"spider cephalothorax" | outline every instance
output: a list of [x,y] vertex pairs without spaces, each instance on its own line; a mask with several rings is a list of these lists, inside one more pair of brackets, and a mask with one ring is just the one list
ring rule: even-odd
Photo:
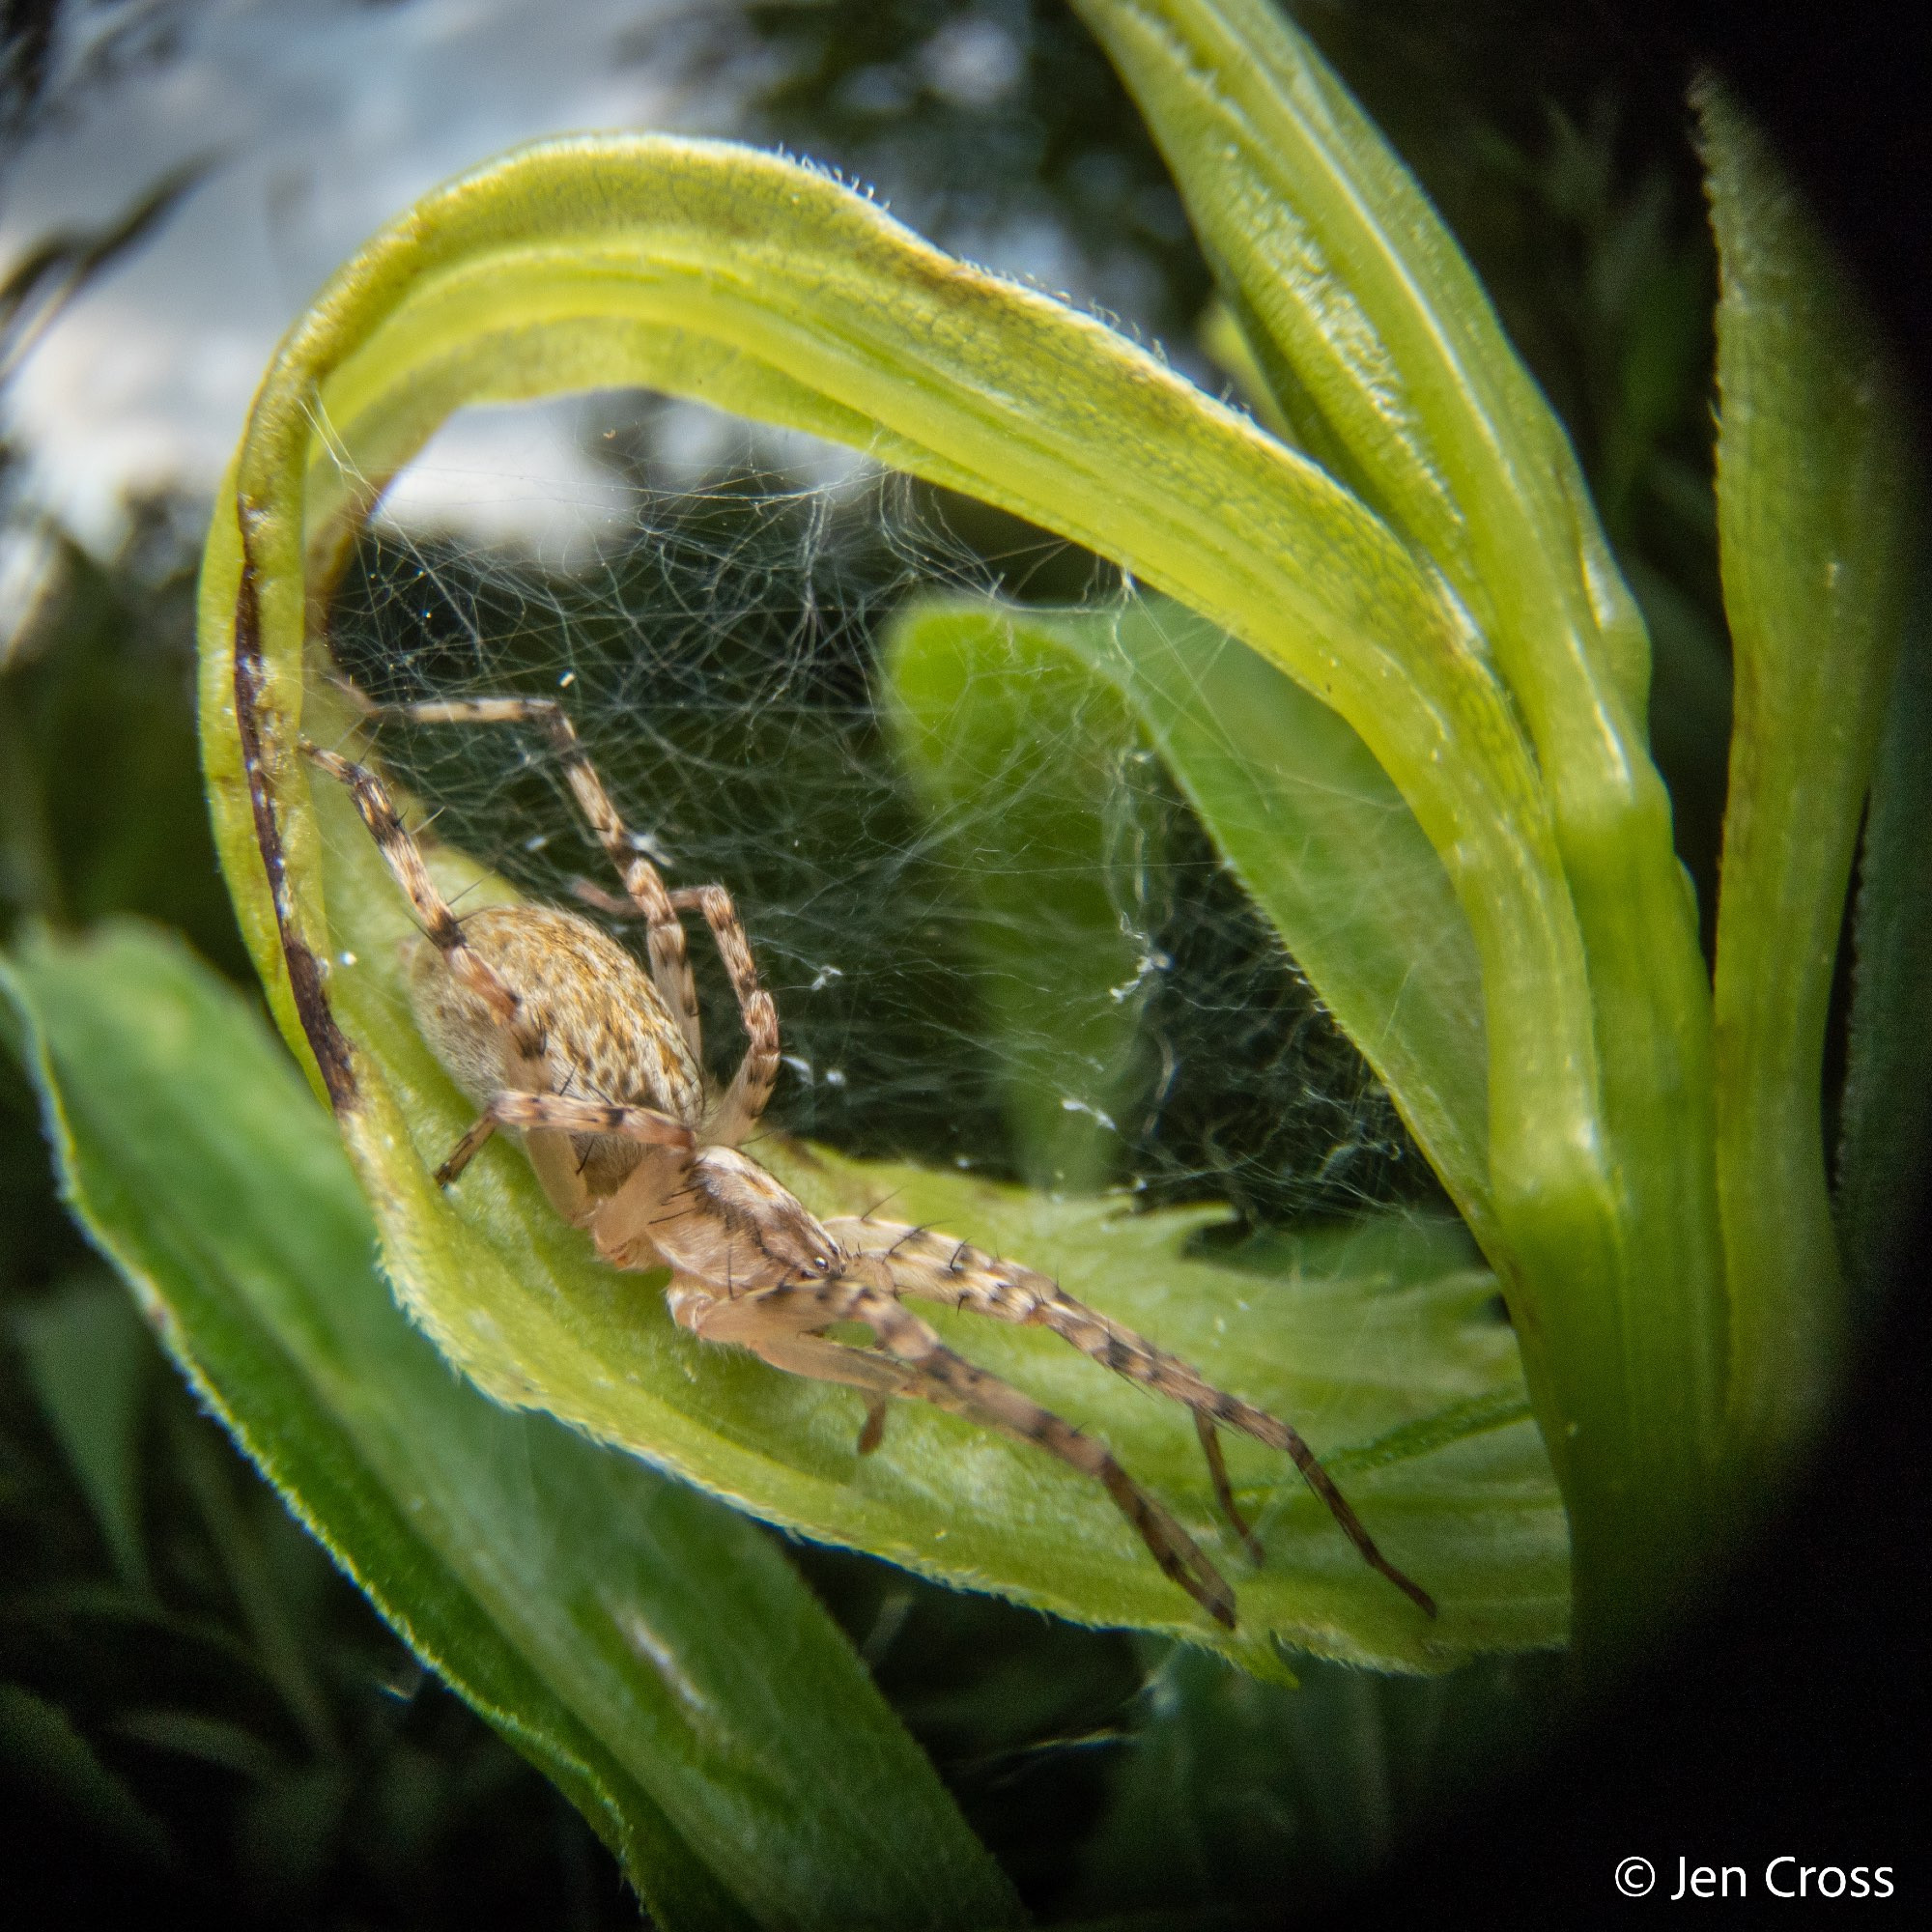
[[[903,1301],[910,1296],[1054,1331],[1101,1364],[1192,1409],[1219,1505],[1258,1558],[1260,1549],[1235,1504],[1215,1431],[1230,1426],[1288,1454],[1366,1559],[1433,1617],[1433,1600],[1382,1556],[1313,1453],[1290,1426],[1207,1382],[1193,1368],[1064,1293],[1050,1278],[933,1231],[865,1217],[819,1219],[739,1145],[763,1114],[779,1066],[779,1024],[727,892],[713,885],[671,893],[627,833],[561,708],[544,699],[505,698],[421,704],[378,712],[421,723],[528,723],[544,727],[560,756],[577,802],[621,876],[630,906],[644,922],[649,971],[582,916],[551,906],[492,907],[458,923],[377,777],[360,764],[306,745],[317,765],[345,783],[424,929],[410,968],[413,1006],[426,1040],[481,1112],[437,1175],[449,1184],[499,1126],[517,1129],[550,1202],[617,1268],[670,1268],[668,1299],[676,1320],[703,1341],[741,1345],[780,1370],[856,1387],[867,1400],[860,1449],[877,1448],[891,1397],[917,1397],[1045,1449],[1103,1484],[1167,1575],[1229,1629],[1236,1623],[1232,1590],[1179,1522],[1128,1476],[1104,1446],[950,1349]],[[730,1084],[714,1091],[703,1080],[698,1009],[680,914],[703,914],[732,984],[749,1045]],[[825,1331],[851,1322],[870,1330],[870,1347],[831,1339]]]

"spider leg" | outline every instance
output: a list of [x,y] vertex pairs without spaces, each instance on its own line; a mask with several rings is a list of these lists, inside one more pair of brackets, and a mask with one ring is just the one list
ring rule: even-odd
[[749,1044],[730,1086],[715,1109],[706,1133],[706,1139],[735,1148],[758,1122],[773,1091],[780,1062],[780,1030],[775,1005],[760,983],[753,956],[730,895],[724,886],[710,885],[670,893],[670,905],[679,910],[695,907],[703,913],[736,997]]
[[[348,786],[376,845],[449,971],[475,993],[507,1035],[504,1072],[506,1086],[521,1090],[499,1093],[459,1141],[435,1174],[440,1187],[453,1183],[501,1123],[533,1129],[526,1149],[551,1201],[566,1218],[580,1224],[593,1208],[580,1171],[583,1163],[567,1139],[569,1133],[607,1133],[645,1144],[691,1150],[696,1136],[680,1122],[647,1109],[618,1108],[549,1094],[543,1039],[525,1016],[518,997],[468,941],[462,927],[429,873],[418,846],[402,823],[384,781],[364,766],[303,741],[300,749],[322,770]],[[378,711],[347,686],[370,716]]]
[[1235,1501],[1216,1427],[1213,1421],[1199,1408],[1192,1410],[1198,1435],[1208,1468],[1217,1504],[1241,1539],[1252,1560],[1258,1568],[1264,1564],[1265,1556],[1258,1538]]
[[317,767],[347,787],[384,860],[449,970],[483,1001],[498,1023],[515,1029],[520,1009],[518,998],[467,942],[455,915],[432,879],[418,845],[403,824],[384,782],[366,767],[302,740],[300,750]]
[[[538,1092],[516,1091],[499,1094],[460,1139],[434,1176],[438,1187],[447,1187],[461,1175],[500,1124],[514,1125],[538,1134],[608,1132],[641,1144],[689,1150],[695,1138],[687,1126],[652,1110],[623,1107]],[[587,1203],[582,1200],[582,1188],[569,1188],[566,1175],[558,1176],[563,1194],[577,1211],[567,1211],[567,1218],[578,1219]],[[539,1158],[534,1146],[530,1151],[541,1176],[554,1164]]]
[[874,1453],[883,1444],[888,1406],[888,1400],[875,1396],[867,1401],[866,1418],[856,1444],[857,1453],[863,1457]]
[[[647,1146],[667,1147],[689,1152],[696,1141],[689,1125],[653,1110],[550,1093],[504,1091],[494,1095],[483,1119],[513,1127],[576,1134],[611,1134]],[[479,1132],[481,1121],[466,1140]]]
[[870,1350],[851,1347],[791,1328],[792,1321],[817,1319],[813,1310],[778,1311],[754,1296],[733,1300],[679,1293],[673,1283],[678,1318],[704,1341],[741,1345],[772,1366],[801,1377],[845,1384],[865,1392],[867,1414],[856,1446],[861,1456],[872,1454],[882,1443],[887,1407],[892,1397],[908,1393],[915,1373]]
[[899,1292],[1015,1323],[1047,1327],[1106,1367],[1193,1409],[1219,1503],[1251,1547],[1254,1539],[1233,1505],[1213,1426],[1231,1427],[1289,1455],[1306,1482],[1366,1561],[1433,1618],[1437,1610],[1431,1597],[1384,1557],[1307,1442],[1290,1425],[1210,1384],[1190,1365],[1063,1292],[1051,1278],[925,1229],[855,1218],[827,1220],[825,1230],[850,1253],[877,1258]]
[[581,902],[612,919],[628,919],[636,916],[636,907],[627,900],[582,877],[576,877],[570,883],[571,894]]
[[502,697],[368,707],[372,716],[427,724],[531,723],[543,727],[561,760],[579,810],[616,868],[631,902],[643,917],[652,978],[696,1060],[701,1065],[701,1042],[696,996],[683,929],[658,870],[636,845],[588,757],[567,713],[554,699]]
[[[760,1118],[775,1084],[780,1053],[780,1034],[775,1006],[760,984],[752,952],[728,891],[720,885],[676,890],[668,895],[676,911],[697,909],[704,913],[734,990],[749,1045],[728,1091],[715,1105],[706,1138],[727,1146],[738,1146]],[[570,889],[580,901],[610,917],[624,917],[636,908],[586,880],[576,879]]]
[[472,1123],[436,1171],[434,1179],[438,1188],[446,1188],[456,1180],[496,1131],[497,1122],[494,1114],[486,1112]]
[[893,1358],[906,1378],[899,1391],[1045,1450],[1099,1483],[1140,1536],[1161,1570],[1227,1629],[1236,1628],[1235,1599],[1226,1582],[1180,1524],[1128,1475],[1102,1443],[1064,1421],[999,1378],[978,1368],[945,1346],[930,1326],[903,1307],[893,1293],[849,1277],[776,1287],[722,1304],[720,1316],[699,1315],[699,1333],[766,1351],[757,1339],[761,1326],[782,1338],[849,1319],[871,1327],[879,1350]]

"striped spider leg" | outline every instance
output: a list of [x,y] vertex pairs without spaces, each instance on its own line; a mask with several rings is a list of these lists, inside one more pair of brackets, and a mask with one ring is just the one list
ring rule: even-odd
[[1433,1618],[1437,1610],[1432,1598],[1382,1555],[1354,1511],[1300,1435],[1288,1424],[1209,1383],[1188,1364],[1064,1292],[1054,1280],[1021,1264],[1005,1262],[935,1230],[867,1218],[830,1219],[825,1227],[848,1255],[875,1260],[887,1267],[895,1293],[1020,1324],[1046,1327],[1107,1368],[1191,1408],[1218,1504],[1258,1563],[1264,1560],[1260,1546],[1234,1500],[1218,1437],[1218,1427],[1230,1427],[1287,1454],[1368,1564],[1389,1579]]
[[[1433,1616],[1430,1597],[1384,1559],[1298,1434],[1058,1289],[1048,1278],[928,1231],[847,1217],[822,1223],[739,1145],[761,1119],[779,1068],[779,1026],[728,893],[719,885],[670,892],[624,826],[563,710],[551,700],[509,697],[362,708],[373,723],[535,724],[550,738],[581,811],[622,879],[625,909],[643,919],[648,969],[588,920],[556,906],[490,907],[456,919],[379,777],[362,764],[304,743],[318,768],[344,784],[422,929],[407,962],[412,1009],[425,1040],[480,1112],[436,1176],[449,1185],[498,1128],[516,1132],[554,1210],[589,1235],[602,1260],[618,1269],[670,1268],[668,1299],[675,1320],[702,1340],[743,1347],[784,1372],[854,1387],[867,1402],[860,1452],[877,1448],[891,1399],[916,1398],[1043,1449],[1102,1485],[1166,1575],[1225,1627],[1236,1627],[1234,1593],[1184,1529],[1097,1441],[956,1353],[903,1302],[909,1295],[1054,1330],[1101,1363],[1192,1408],[1219,1504],[1257,1556],[1260,1549],[1235,1505],[1215,1430],[1225,1424],[1288,1452],[1367,1560]],[[735,994],[747,1047],[731,1082],[720,1090],[702,1072],[699,1014],[680,914],[703,915]],[[866,1347],[828,1338],[826,1330],[849,1322],[870,1331]]]

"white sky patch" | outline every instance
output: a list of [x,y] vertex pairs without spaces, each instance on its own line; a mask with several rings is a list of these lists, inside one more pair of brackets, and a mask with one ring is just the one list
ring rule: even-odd
[[654,427],[651,455],[670,487],[700,488],[722,469],[746,460],[810,489],[835,491],[858,485],[873,472],[870,461],[863,452],[797,431],[767,424],[750,424],[697,402],[673,399]]
[[1010,94],[1024,73],[1024,50],[1003,25],[983,16],[971,16],[951,21],[932,36],[923,50],[921,64],[935,90],[964,107],[990,107]]
[[[522,0],[418,0],[400,8],[373,8],[341,0],[234,0],[190,15],[180,52],[87,95],[13,159],[0,211],[0,265],[63,226],[109,224],[175,165],[213,154],[217,165],[145,244],[83,294],[36,348],[6,396],[8,430],[28,458],[31,492],[82,541],[104,554],[120,540],[127,497],[170,486],[212,495],[275,341],[334,268],[367,236],[436,184],[514,144],[562,131],[676,126],[678,102],[663,75],[613,51],[669,0],[572,0],[566,32],[553,12]],[[569,431],[568,412],[539,413],[549,430],[514,427],[503,463],[485,450],[483,430],[461,431],[461,462],[439,466],[452,492],[431,520],[449,525],[474,515],[484,535],[501,531],[506,499],[476,483],[476,472],[521,463],[537,526],[526,540],[554,541],[550,513],[580,483],[602,509],[595,467],[564,449],[537,450]],[[434,485],[411,482],[410,509],[431,513]]]
[[583,563],[601,539],[628,522],[634,507],[633,492],[614,471],[597,463],[586,448],[582,431],[584,399],[572,395],[542,404],[466,410],[447,421],[385,494],[377,523],[416,532],[445,528],[485,544],[530,550],[552,569],[568,572]]

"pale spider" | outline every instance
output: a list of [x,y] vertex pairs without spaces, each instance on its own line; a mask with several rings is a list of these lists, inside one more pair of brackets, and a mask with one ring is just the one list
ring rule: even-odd
[[[452,1183],[499,1125],[522,1131],[525,1151],[555,1211],[589,1234],[602,1260],[620,1269],[670,1268],[668,1301],[675,1320],[704,1341],[741,1345],[780,1370],[856,1387],[867,1400],[860,1453],[880,1445],[889,1398],[914,1396],[1047,1450],[1103,1485],[1166,1574],[1228,1629],[1236,1626],[1233,1591],[1179,1523],[1129,1477],[1103,1445],[954,1352],[901,1299],[914,1296],[1057,1333],[1103,1365],[1192,1409],[1217,1502],[1258,1562],[1261,1548],[1235,1503],[1215,1430],[1225,1424],[1288,1454],[1365,1559],[1433,1617],[1433,1599],[1383,1557],[1329,1476],[1293,1427],[1207,1382],[1193,1368],[1064,1293],[1052,1279],[931,1230],[864,1217],[818,1218],[740,1147],[770,1099],[780,1061],[779,1024],[726,890],[714,884],[671,893],[624,827],[564,711],[553,701],[511,697],[376,707],[355,693],[368,716],[433,724],[528,723],[547,730],[578,803],[645,923],[649,972],[587,919],[552,906],[492,907],[456,919],[379,778],[364,766],[303,741],[303,752],[346,786],[424,932],[408,963],[419,1029],[453,1079],[483,1110],[436,1174],[440,1185]],[[706,918],[735,993],[749,1045],[728,1088],[706,1087],[695,986],[679,914],[696,909]],[[870,1329],[871,1347],[829,1339],[823,1331],[845,1322]]]

